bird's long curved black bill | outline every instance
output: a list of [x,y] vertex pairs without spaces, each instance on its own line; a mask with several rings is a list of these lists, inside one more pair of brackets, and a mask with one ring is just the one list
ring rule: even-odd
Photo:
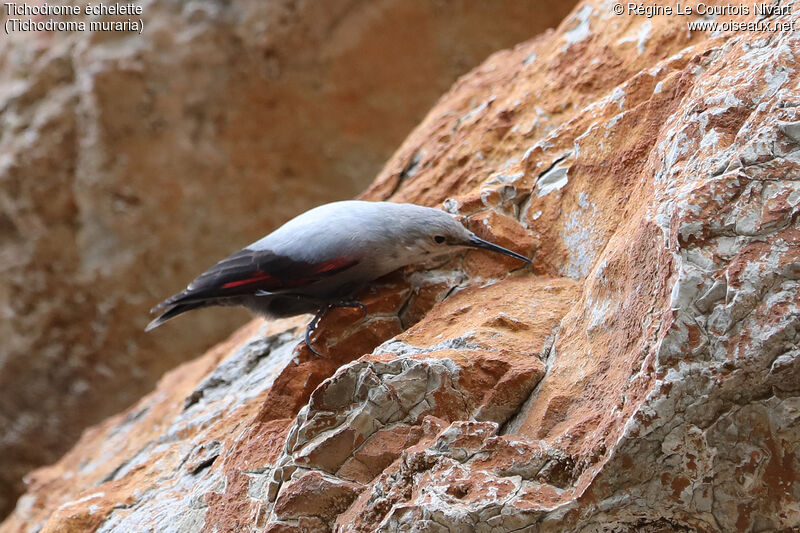
[[506,255],[528,263],[532,262],[529,258],[517,253],[485,240],[481,239],[476,236],[472,236],[468,242],[468,246],[487,250]]

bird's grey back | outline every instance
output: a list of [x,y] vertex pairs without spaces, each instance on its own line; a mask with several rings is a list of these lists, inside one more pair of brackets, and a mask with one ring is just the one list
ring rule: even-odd
[[387,248],[397,248],[405,246],[419,238],[422,230],[427,230],[433,224],[453,224],[453,218],[441,210],[409,204],[349,200],[322,205],[294,218],[264,238],[247,247],[256,250],[269,249],[278,254],[291,251],[295,258],[302,260],[318,261],[322,258],[332,258],[344,255],[353,256],[363,261],[365,251],[371,255],[390,252]]

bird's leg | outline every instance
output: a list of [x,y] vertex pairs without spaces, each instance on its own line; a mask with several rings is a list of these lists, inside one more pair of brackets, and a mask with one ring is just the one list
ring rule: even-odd
[[330,304],[322,305],[319,310],[308,325],[306,329],[304,339],[307,346],[311,352],[319,357],[323,358],[324,356],[315,349],[311,341],[311,335],[317,328],[319,322],[322,318],[332,306]]
[[317,328],[320,321],[329,310],[338,307],[360,307],[362,310],[364,318],[367,316],[367,308],[365,304],[357,300],[342,300],[336,302],[321,304],[319,310],[308,325],[306,329],[304,339],[307,346],[311,352],[320,357],[325,357],[313,347],[311,340],[311,336]]

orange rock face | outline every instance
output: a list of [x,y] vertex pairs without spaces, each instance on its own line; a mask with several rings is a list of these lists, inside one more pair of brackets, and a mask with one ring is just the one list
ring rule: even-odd
[[146,335],[149,307],[185,286],[200,271],[299,213],[323,202],[352,197],[362,191],[391,153],[455,79],[492,53],[558,24],[575,0],[516,0],[431,2],[402,0],[242,0],[235,2],[175,2],[155,0],[142,4],[145,29],[141,35],[117,32],[20,32],[4,35],[0,66],[0,452],[0,520],[10,511],[23,488],[22,477],[29,470],[55,460],[73,445],[84,428],[126,408],[151,390],[162,374],[225,338],[248,317],[245,311],[210,310]]
[[[90,430],[60,462],[30,475],[29,490],[0,531],[230,531],[760,531],[800,528],[800,432],[800,220],[800,88],[799,32],[688,32],[685,17],[615,16],[606,2],[580,4],[558,30],[496,55],[454,85],[392,158],[363,197],[445,206],[477,233],[535,258],[532,268],[478,251],[392,276],[363,296],[370,313],[339,309],[324,320],[318,337],[329,356],[320,360],[299,345],[304,319],[252,323],[203,357],[168,374],[155,391],[130,410]],[[800,13],[771,17],[771,21],[800,23]]]

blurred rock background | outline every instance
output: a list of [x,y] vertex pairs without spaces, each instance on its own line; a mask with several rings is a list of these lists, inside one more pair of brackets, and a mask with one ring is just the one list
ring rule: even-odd
[[183,2],[155,0],[143,2],[144,33],[18,33],[4,36],[0,59],[0,455],[0,518],[9,512],[22,488],[22,476],[33,467],[52,461],[70,447],[86,426],[125,407],[149,390],[164,371],[203,351],[246,320],[246,313],[209,309],[145,336],[149,306],[179,289],[215,260],[263,235],[283,221],[316,204],[354,196],[371,182],[383,162],[452,82],[495,50],[506,48],[557,24],[574,3],[551,0],[440,1],[420,0],[262,0]]

